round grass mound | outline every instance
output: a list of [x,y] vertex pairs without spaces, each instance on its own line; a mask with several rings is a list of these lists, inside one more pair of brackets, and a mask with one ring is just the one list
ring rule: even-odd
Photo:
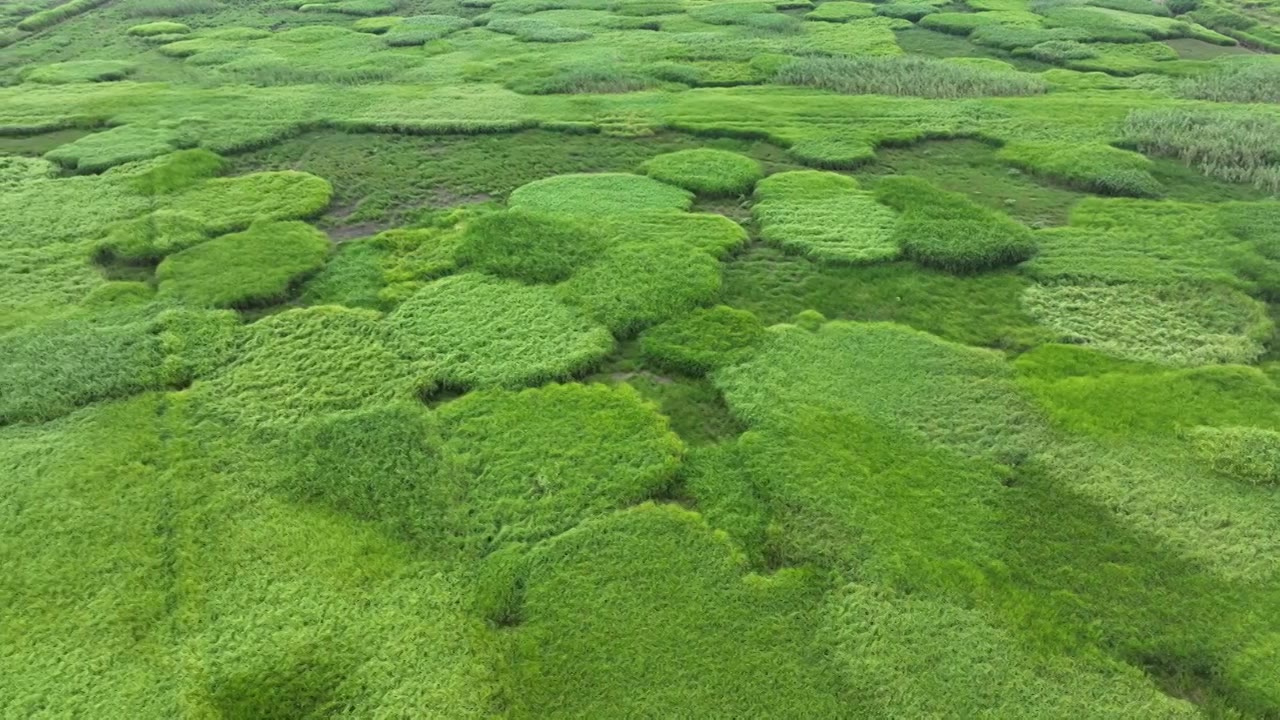
[[330,242],[325,235],[308,224],[295,222],[258,222],[245,231],[223,236],[171,255],[158,266],[156,272],[160,295],[196,305],[236,308],[265,304],[282,299],[296,281],[322,267],[330,249]]
[[765,339],[765,327],[753,313],[724,306],[717,306],[709,309],[699,309],[688,315],[656,326],[646,331],[641,337],[641,351],[645,358],[659,366],[694,375],[698,375],[745,360],[753,348]]
[[431,282],[409,297],[388,319],[397,349],[407,357],[419,358],[435,366],[438,377],[446,387],[465,388],[488,386],[513,387],[569,378],[606,356],[614,345],[609,333],[556,299],[553,288],[526,285],[477,273],[466,273]]
[[661,181],[699,194],[725,196],[739,195],[749,192],[756,182],[763,177],[763,170],[760,164],[753,159],[736,153],[706,148],[673,152],[656,156],[644,164],[644,170],[649,176]]
[[458,471],[465,486],[458,491],[465,500],[457,515],[465,521],[459,531],[467,537],[471,549],[482,552],[508,543],[538,541],[564,532],[588,517],[606,514],[660,493],[674,477],[684,447],[668,427],[666,418],[629,386],[555,384],[521,391],[489,390],[472,393],[441,407],[438,413],[445,442],[441,450],[450,467]]
[[1188,437],[1195,452],[1218,472],[1243,481],[1260,485],[1280,485],[1280,432],[1254,427],[1214,427],[1200,426],[1188,431]]
[[509,202],[511,207],[527,210],[593,216],[615,214],[622,215],[651,211],[674,210],[689,210],[693,201],[693,195],[687,191],[644,176],[625,173],[585,173],[559,175],[535,181],[522,186],[512,192]]
[[554,283],[565,279],[577,268],[596,256],[602,249],[604,239],[584,222],[571,218],[515,209],[483,215],[468,224],[462,234],[456,253],[459,262],[489,273],[533,283]]
[[173,35],[186,34],[191,32],[191,28],[185,24],[171,21],[159,21],[132,26],[126,31],[128,35],[140,37],[150,37],[160,35]]

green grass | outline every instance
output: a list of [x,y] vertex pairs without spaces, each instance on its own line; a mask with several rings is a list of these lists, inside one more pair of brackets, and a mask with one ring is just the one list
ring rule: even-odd
[[1274,193],[1280,185],[1280,172],[1269,151],[1270,144],[1278,129],[1277,121],[1270,116],[1243,110],[1168,109],[1164,110],[1135,110],[1127,119],[1124,130],[1125,141],[1145,153],[1175,157],[1211,176],[1233,182],[1250,183]]
[[1232,427],[1218,428],[1202,426],[1188,430],[1188,439],[1195,451],[1216,471],[1230,477],[1255,484],[1274,485],[1280,482],[1280,433],[1255,427]]
[[940,190],[921,180],[903,177],[883,179],[876,186],[876,198],[903,213],[891,236],[906,256],[924,265],[960,273],[974,272],[1022,262],[1035,253],[1034,237],[1026,227],[1002,214],[977,205],[961,194]]
[[602,215],[688,209],[692,203],[692,193],[643,176],[620,173],[595,173],[562,175],[532,182],[515,189],[509,198],[512,208],[575,215]]
[[898,220],[893,211],[878,204],[872,194],[861,190],[854,179],[834,173],[815,171],[795,171],[776,174],[759,183],[756,190],[753,217],[759,225],[762,239],[781,248],[817,260],[839,263],[862,264],[894,259],[900,252],[892,237]]
[[388,327],[394,334],[394,347],[405,356],[433,367],[433,374],[449,389],[491,386],[515,387],[554,380],[567,380],[607,355],[614,343],[607,331],[558,301],[553,289],[492,278],[476,272],[440,279],[423,287],[401,304],[388,319]]
[[456,257],[460,263],[490,274],[516,279],[531,283],[555,283],[568,278],[575,270],[591,261],[603,252],[607,239],[592,225],[576,219],[523,211],[518,209],[484,214],[467,223],[457,246]]
[[656,156],[644,164],[643,168],[649,176],[666,183],[677,186],[701,195],[716,196],[733,196],[747,193],[763,176],[761,165],[752,158],[728,152],[709,149],[695,149],[675,152]]
[[641,352],[648,361],[659,367],[693,375],[701,375],[749,358],[753,349],[765,336],[763,323],[751,313],[725,306],[694,311],[685,317],[674,319],[649,329],[640,338]]
[[242,308],[274,303],[284,299],[303,277],[320,269],[328,256],[330,245],[326,236],[303,222],[257,222],[242,232],[225,235],[199,244],[166,257],[156,268],[160,296],[186,304],[227,308]]
[[1007,95],[1012,96],[1038,94],[1047,88],[1039,78],[1010,70],[1000,71],[908,55],[884,58],[817,58],[797,59],[782,66],[777,77],[779,83],[831,90],[842,93],[916,96],[930,98],[951,98]]
[[1043,174],[1084,190],[1102,194],[1152,197],[1162,195],[1162,189],[1159,183],[1150,173],[1152,162],[1142,155],[1105,145],[1071,145],[1051,143],[1014,143],[1001,148],[997,155],[1002,161],[1031,172]]

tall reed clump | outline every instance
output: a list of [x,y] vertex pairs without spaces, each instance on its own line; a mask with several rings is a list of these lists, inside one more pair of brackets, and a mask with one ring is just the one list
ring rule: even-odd
[[846,94],[871,94],[936,98],[1033,95],[1045,92],[1047,87],[1042,79],[1033,75],[1009,71],[999,71],[917,56],[835,58],[813,57],[795,59],[782,66],[775,79],[778,83],[819,88]]
[[1280,64],[1272,62],[1251,62],[1230,65],[1217,72],[1187,79],[1180,84],[1178,91],[1183,97],[1220,102],[1255,103],[1280,103]]
[[1249,183],[1272,192],[1280,192],[1280,121],[1270,116],[1243,110],[1176,109],[1135,110],[1127,117],[1123,130],[1124,141],[1144,153],[1174,157],[1214,177],[1233,182]]

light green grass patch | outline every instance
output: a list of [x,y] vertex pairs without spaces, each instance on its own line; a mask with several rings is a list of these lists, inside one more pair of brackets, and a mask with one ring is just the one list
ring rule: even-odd
[[817,260],[844,263],[868,263],[894,259],[900,253],[892,234],[897,221],[897,214],[876,202],[872,194],[861,190],[855,180],[835,173],[816,171],[793,171],[773,175],[757,184],[753,215],[760,226],[762,239],[789,251],[800,253]]
[[191,304],[216,307],[246,307],[277,302],[283,299],[301,278],[320,269],[328,256],[330,245],[327,236],[303,222],[258,222],[241,232],[222,236],[168,256],[156,269],[160,296]]
[[554,176],[532,182],[515,189],[510,196],[510,207],[531,211],[596,216],[668,210],[688,210],[694,197],[687,191],[644,176],[621,173],[585,173]]
[[1002,161],[1023,169],[1048,176],[1084,190],[1105,194],[1144,197],[1158,196],[1163,192],[1160,184],[1150,173],[1152,162],[1140,154],[1100,144],[1085,144],[1075,145],[1041,142],[1016,142],[1005,146],[996,154]]
[[738,195],[749,192],[754,184],[764,175],[759,163],[753,159],[736,153],[706,148],[680,151],[656,156],[644,164],[643,169],[649,176],[661,181],[699,194],[715,196]]

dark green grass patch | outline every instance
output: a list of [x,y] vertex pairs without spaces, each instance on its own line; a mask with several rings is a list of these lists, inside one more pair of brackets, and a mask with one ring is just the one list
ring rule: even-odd
[[763,171],[759,162],[743,155],[712,149],[694,149],[659,155],[646,162],[643,167],[648,176],[699,194],[717,196],[732,196],[749,192],[754,184],[763,177]]
[[816,260],[856,264],[891,260],[900,253],[892,235],[899,218],[894,212],[876,202],[872,194],[861,190],[854,179],[836,173],[817,171],[794,171],[772,175],[757,185],[753,215],[759,225],[762,239],[786,250],[799,253]]
[[693,195],[687,191],[644,176],[621,173],[595,173],[562,175],[535,181],[515,189],[511,194],[510,203],[513,208],[545,212],[595,216],[669,210],[687,210],[692,205]]
[[646,359],[656,366],[697,376],[747,359],[756,345],[764,339],[764,326],[752,313],[723,306],[697,310],[684,317],[671,320],[647,330],[640,338],[641,352]]
[[169,256],[155,269],[160,295],[190,304],[218,307],[247,307],[277,302],[283,299],[301,278],[321,268],[329,254],[330,244],[326,236],[309,225],[299,222],[258,222],[242,232],[222,236]]
[[903,214],[892,236],[906,255],[922,264],[959,273],[972,272],[1019,263],[1034,254],[1035,244],[1032,234],[1026,227],[1004,215],[979,206],[963,195],[940,190],[921,180],[903,177],[884,179],[876,185],[876,195],[879,200],[900,210]]
[[817,264],[802,257],[784,255],[770,248],[757,247],[735,258],[726,265],[722,302],[754,313],[767,325],[790,321],[800,312],[812,309],[832,319],[895,322],[923,330],[955,342],[985,347],[1022,349],[1054,337],[1046,330],[1037,326],[1022,306],[1022,294],[1030,282],[1011,271],[997,271],[964,277],[903,262],[858,267]]
[[945,140],[924,142],[907,147],[882,147],[876,151],[876,162],[862,169],[858,177],[868,184],[881,175],[903,175],[921,178],[944,190],[963,193],[975,203],[1004,212],[1031,226],[1066,224],[1069,208],[1083,195],[1078,192],[1041,183],[999,161],[994,147],[975,140]]
[[456,258],[461,263],[487,273],[534,283],[554,283],[566,279],[578,268],[596,257],[604,248],[606,238],[588,223],[573,218],[512,209],[506,211],[484,214],[466,224],[456,250]]
[[304,283],[298,298],[299,302],[308,305],[336,304],[354,308],[378,309],[382,306],[381,293],[386,284],[386,269],[389,252],[380,244],[372,239],[363,239],[340,244],[323,269]]
[[807,58],[793,60],[779,70],[776,81],[780,83],[825,89],[848,94],[872,94],[946,98],[1031,95],[1045,92],[1047,86],[1039,77],[1012,71],[1002,71],[915,56],[904,55],[884,58]]
[[674,477],[683,448],[679,439],[668,429],[666,419],[628,386],[576,385],[552,385],[517,392],[496,390],[475,392],[441,407],[438,413],[443,452],[453,472],[462,478],[462,498],[446,508],[473,552],[485,553],[511,543],[531,543],[562,533],[587,518],[608,513],[661,493]]
[[438,378],[448,387],[517,386],[570,378],[606,356],[614,342],[608,332],[557,300],[553,289],[520,284],[475,273],[468,273],[438,280],[423,287],[398,307],[388,320],[397,348],[407,356],[433,365]]

